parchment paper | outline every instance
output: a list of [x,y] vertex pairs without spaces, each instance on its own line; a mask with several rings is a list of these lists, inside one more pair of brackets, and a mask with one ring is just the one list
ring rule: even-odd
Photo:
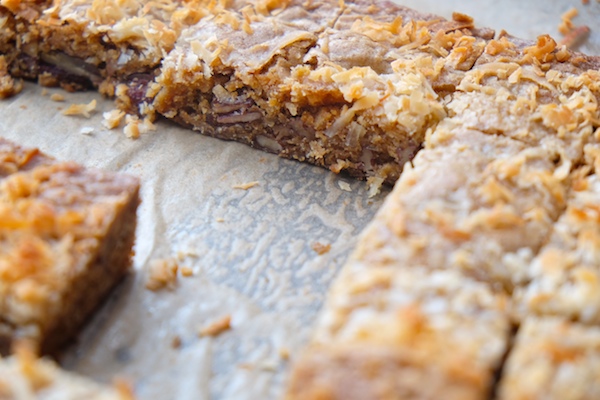
[[[140,399],[274,399],[281,396],[290,361],[305,344],[332,279],[354,245],[356,236],[373,216],[389,189],[368,200],[366,184],[324,170],[263,153],[239,144],[204,137],[164,121],[157,122],[157,129],[136,140],[127,139],[120,129],[109,131],[101,125],[103,111],[114,109],[112,102],[92,93],[66,93],[54,88],[42,97],[42,88],[29,83],[19,96],[0,103],[0,134],[25,146],[36,146],[60,159],[77,161],[87,166],[127,172],[139,176],[143,182],[134,272],[115,292],[87,326],[78,342],[68,349],[60,361],[64,367],[105,383],[117,375],[130,378]],[[591,54],[600,54],[600,30],[595,31],[600,5],[593,0],[585,7],[580,1],[518,0],[405,0],[404,5],[449,17],[454,10],[475,16],[478,25],[504,29],[517,36],[532,39],[545,32],[560,39],[557,29],[562,13],[575,6],[581,11],[574,23],[590,25],[593,34],[581,49]],[[151,292],[144,288],[149,260],[179,256],[179,265],[193,268],[193,277],[179,277],[176,289]],[[59,113],[71,103],[85,103],[97,98],[98,109],[91,119],[64,116]],[[232,328],[216,337],[198,337],[200,328],[229,314],[232,318]],[[311,248],[317,242],[332,247],[328,253],[320,255]],[[62,93],[67,100],[63,103],[50,101],[50,93]],[[232,186],[255,181],[260,184],[245,191]],[[80,133],[83,127],[94,128],[90,135]],[[176,337],[182,341],[178,349],[172,345]]]

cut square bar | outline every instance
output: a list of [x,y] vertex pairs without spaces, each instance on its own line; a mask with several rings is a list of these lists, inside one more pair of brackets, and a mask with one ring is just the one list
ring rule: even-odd
[[125,175],[84,168],[72,162],[59,162],[33,149],[24,149],[0,137],[0,351],[6,354],[15,340],[26,339],[34,343],[44,353],[54,352],[77,334],[80,327],[114,286],[123,278],[130,266],[135,233],[139,183],[136,178]]

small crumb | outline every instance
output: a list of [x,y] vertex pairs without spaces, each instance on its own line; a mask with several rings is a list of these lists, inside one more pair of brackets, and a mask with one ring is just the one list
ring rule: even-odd
[[26,105],[22,105],[18,108],[25,110],[27,109],[27,106]]
[[223,223],[221,222],[225,222],[225,219],[223,218],[216,218],[216,222]]
[[90,135],[94,132],[94,128],[93,127],[85,126],[87,127],[83,127],[80,129],[80,133],[84,135]]
[[181,275],[184,277],[189,277],[193,276],[193,269],[189,267],[182,267],[181,270]]
[[120,125],[122,120],[125,115],[125,112],[117,109],[112,110],[103,113],[103,119],[102,124],[108,129],[115,129]]
[[91,118],[91,113],[95,110],[97,102],[94,98],[90,103],[86,104],[72,104],[66,109],[62,113],[63,115],[74,116],[82,116],[86,118]]
[[227,315],[219,319],[210,323],[204,327],[199,331],[199,335],[202,337],[206,336],[210,336],[214,337],[230,329],[231,329],[231,315]]
[[381,188],[384,182],[384,178],[378,177],[373,176],[368,178],[367,177],[368,193],[368,198],[370,198],[374,197],[378,194],[379,194]]
[[41,92],[41,96],[46,96],[48,94],[48,90],[45,88],[43,88]]
[[181,337],[177,335],[173,337],[171,343],[171,347],[174,349],[178,349],[181,347],[182,343]]
[[131,139],[135,139],[139,138],[140,134],[140,119],[136,116],[127,115],[125,118],[125,122],[126,124],[123,130],[124,135]]
[[61,94],[57,93],[55,93],[51,95],[50,98],[52,101],[61,102],[65,101],[65,97]]
[[126,136],[131,139],[137,139],[142,134],[152,131],[156,130],[156,128],[149,118],[145,118],[144,120],[140,120],[137,116],[131,115],[126,115],[125,120],[126,125],[123,131]]
[[331,244],[323,244],[319,242],[315,242],[314,244],[313,242],[312,248],[317,254],[321,255],[325,254],[329,252],[331,248]]
[[178,265],[175,259],[157,259],[151,261],[149,267],[149,272],[145,287],[152,291],[156,291],[165,288],[173,289],[176,286]]
[[267,161],[266,158],[262,157],[257,160],[261,163],[265,163]]
[[338,181],[338,186],[339,186],[341,190],[348,192],[352,192],[352,190],[350,184],[344,181]]
[[238,189],[247,190],[254,187],[259,185],[259,183],[258,181],[254,181],[252,182],[244,183],[231,186],[233,187],[231,188]]
[[279,353],[280,357],[284,360],[289,360],[290,356],[290,352],[288,348],[284,347],[283,347],[279,349]]

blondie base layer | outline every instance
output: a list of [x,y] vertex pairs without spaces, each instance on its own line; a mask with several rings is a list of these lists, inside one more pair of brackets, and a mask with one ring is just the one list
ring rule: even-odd
[[74,337],[83,323],[106,295],[126,274],[130,265],[135,232],[139,184],[134,177],[84,168],[71,162],[59,162],[33,149],[23,149],[8,141],[0,138],[0,351],[6,354],[16,339],[30,340],[43,353],[53,352]]

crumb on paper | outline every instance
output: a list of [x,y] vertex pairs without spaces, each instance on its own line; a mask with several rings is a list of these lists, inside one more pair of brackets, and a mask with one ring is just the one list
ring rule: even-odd
[[231,187],[235,189],[247,190],[251,188],[255,187],[259,185],[259,182],[257,181],[252,181],[254,182],[250,182],[234,185]]
[[186,258],[190,257],[194,258],[198,258],[200,256],[199,255],[196,251],[192,250],[179,250],[177,253],[177,258],[179,261],[183,261]]
[[381,188],[384,182],[384,179],[380,177],[372,176],[367,179],[368,191],[368,198],[370,198],[374,197],[378,194],[379,194]]
[[283,347],[279,349],[279,355],[281,359],[285,360],[289,360],[290,356],[290,352],[288,348],[287,347]]
[[348,192],[352,192],[352,190],[350,184],[344,181],[338,181],[338,186],[339,186],[341,190]]
[[85,126],[80,129],[80,133],[84,135],[90,135],[94,132],[94,128],[89,126]]
[[325,254],[329,252],[331,248],[331,244],[323,244],[319,242],[316,242],[312,244],[312,248],[317,254],[321,255]]
[[26,105],[20,105],[19,108],[25,110],[28,108]]
[[124,111],[116,109],[109,111],[103,113],[103,118],[102,125],[109,129],[116,129],[121,123],[125,115]]
[[175,259],[169,258],[171,259],[156,259],[151,261],[149,267],[148,276],[145,287],[152,291],[156,291],[165,288],[173,289],[175,287],[177,280],[177,272],[179,267]]
[[61,102],[65,101],[65,97],[61,94],[57,93],[53,93],[50,97],[51,100],[57,102]]
[[189,277],[193,276],[193,269],[189,267],[186,266],[181,268],[181,275],[184,277]]
[[174,349],[178,349],[181,347],[182,343],[181,337],[177,335],[173,337],[171,341],[171,347]]
[[202,337],[209,336],[213,337],[218,335],[230,329],[231,329],[231,318],[230,314],[212,322],[200,329],[199,334]]
[[216,222],[223,223],[221,222],[225,222],[225,219],[220,217],[218,218],[216,218]]
[[41,92],[41,96],[46,96],[48,94],[48,90],[45,88],[43,88]]
[[72,116],[82,116],[86,118],[90,118],[92,113],[96,108],[97,102],[94,98],[90,103],[86,104],[72,104],[66,109],[62,113],[63,115]]
[[131,139],[135,139],[139,138],[141,134],[156,130],[155,125],[151,122],[149,118],[141,120],[135,115],[126,115],[125,120],[126,125],[123,130],[125,136]]

